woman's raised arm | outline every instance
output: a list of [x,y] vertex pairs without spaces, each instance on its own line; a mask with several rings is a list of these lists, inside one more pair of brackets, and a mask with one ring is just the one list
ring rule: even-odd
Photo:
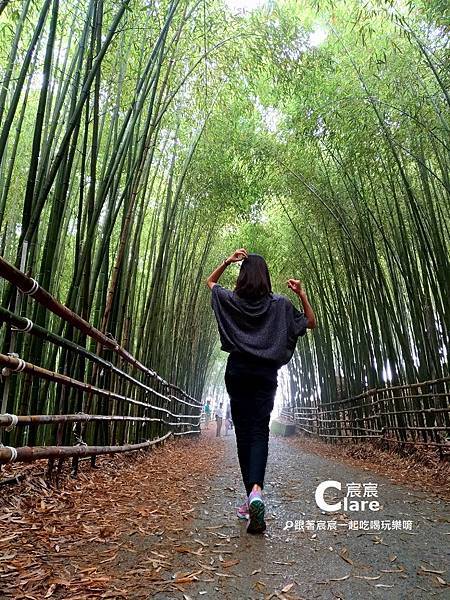
[[308,320],[307,329],[314,329],[317,324],[314,312],[310,304],[305,291],[303,290],[301,280],[289,279],[287,283],[288,287],[298,296],[302,304],[305,315]]
[[238,262],[248,257],[248,252],[243,248],[238,250],[237,250],[230,256],[223,261],[209,276],[206,281],[206,285],[211,289],[219,281],[220,277],[228,265],[233,262]]

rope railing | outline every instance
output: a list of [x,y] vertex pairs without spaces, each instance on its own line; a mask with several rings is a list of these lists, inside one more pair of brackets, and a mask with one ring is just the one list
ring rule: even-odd
[[[152,409],[156,411],[163,412],[174,417],[186,417],[186,414],[177,414],[173,413],[167,409],[145,402],[134,399],[130,397],[120,395],[111,391],[93,386],[69,377],[26,362],[19,358],[0,354],[0,366],[12,372],[19,372],[30,373],[38,377],[73,387],[73,388],[115,400],[119,400]],[[165,396],[157,391],[150,389],[151,392],[156,396],[170,402],[171,398]],[[198,414],[191,417],[198,419]]]
[[[13,331],[24,332],[50,342],[56,346],[69,350],[111,372],[146,390],[158,394],[155,390],[141,382],[110,362],[87,350],[81,346],[73,342],[55,334],[42,327],[35,324],[26,317],[21,317],[0,306],[0,320],[10,325]],[[171,384],[167,384],[161,377],[160,381],[169,387],[182,393],[185,398],[192,398],[178,387]],[[192,406],[198,406],[198,401],[190,402],[177,398],[178,401]],[[169,397],[175,398],[173,395]]]
[[4,464],[10,462],[30,462],[35,460],[55,458],[93,456],[134,451],[144,449],[163,442],[173,433],[169,431],[166,435],[154,440],[148,440],[141,443],[131,444],[127,444],[120,446],[86,446],[82,445],[74,447],[56,446],[12,448],[13,447],[0,447],[0,464]]
[[[64,371],[48,369],[28,361],[14,353],[0,355],[1,380],[14,379],[14,391],[37,390],[41,405],[47,414],[14,414],[14,407],[21,406],[28,410],[27,402],[21,402],[18,397],[4,397],[3,412],[0,416],[0,436],[5,445],[0,444],[0,464],[48,459],[51,465],[55,459],[73,458],[75,468],[80,457],[90,457],[94,461],[97,455],[137,451],[163,442],[171,436],[196,434],[200,433],[201,403],[176,385],[168,382],[138,360],[109,335],[102,332],[62,304],[33,279],[0,257],[0,276],[76,330],[97,343],[97,352],[103,348],[123,364],[118,365],[74,342],[54,333],[24,317],[0,307],[0,321],[10,327],[14,335],[34,336],[55,349],[55,360]],[[134,375],[125,370],[125,366],[138,372]],[[26,441],[28,445],[20,445],[20,441]],[[33,443],[44,439],[44,444]]]
[[372,389],[353,397],[337,400],[324,404],[303,404],[303,398],[299,395],[292,406],[282,407],[281,416],[295,423],[299,430],[309,435],[336,442],[340,439],[356,441],[370,439],[378,440],[399,446],[412,446],[437,448],[442,456],[450,451],[450,377]]
[[21,271],[2,257],[0,257],[0,276],[7,280],[24,294],[32,296],[34,300],[72,326],[98,343],[105,348],[111,350],[126,362],[147,375],[157,380],[164,385],[180,392],[194,402],[200,405],[200,402],[190,396],[179,387],[166,381],[155,372],[147,367],[134,357],[113,338],[97,329],[87,321],[54,298],[49,292],[40,286],[38,282]]

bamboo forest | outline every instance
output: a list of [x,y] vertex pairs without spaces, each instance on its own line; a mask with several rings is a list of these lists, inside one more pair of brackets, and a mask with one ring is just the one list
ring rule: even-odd
[[[449,589],[443,546],[450,452],[450,5],[443,0],[0,0],[0,598],[195,598],[365,598],[428,598]],[[272,416],[252,414],[250,421],[239,421],[237,393],[232,397],[230,357],[246,352],[232,351],[217,313],[228,292],[235,303],[248,255],[266,259],[270,277],[266,295],[284,302],[297,328],[290,358],[280,361]],[[390,512],[391,526],[370,525],[373,544],[352,532],[351,519],[387,519],[379,515],[352,517],[346,498],[335,526],[325,521],[330,499],[313,491],[321,480],[340,491],[347,484],[349,498],[369,498]],[[243,476],[247,497],[238,514],[250,534],[264,532],[263,478],[252,477],[257,460],[266,461],[270,419],[271,436],[266,480],[268,533],[244,548],[227,519]],[[241,376],[241,396],[258,392]],[[407,485],[432,496],[409,496]],[[289,324],[279,322],[280,335],[289,336]]]
[[[305,432],[329,438],[384,438],[397,442],[445,447],[448,425],[450,301],[449,8],[443,0],[331,0],[298,2],[294,0],[1,0],[0,7],[0,246],[1,250],[2,440],[11,449],[35,449],[36,457],[55,458],[42,447],[77,447],[81,456],[89,444],[105,448],[147,443],[176,429],[180,434],[199,430],[200,407],[206,394],[221,394],[224,363],[205,279],[237,247],[265,256],[275,292],[295,299],[285,284],[290,277],[301,279],[317,315],[318,328],[299,342],[293,359],[282,372],[283,408]],[[224,275],[222,285],[233,287],[239,268],[233,264]],[[3,463],[16,458],[5,446],[0,452]]]

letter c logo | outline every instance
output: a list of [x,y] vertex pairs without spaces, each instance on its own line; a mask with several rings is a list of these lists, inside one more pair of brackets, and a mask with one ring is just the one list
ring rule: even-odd
[[322,482],[317,486],[315,494],[315,500],[317,505],[322,511],[329,512],[334,512],[340,510],[342,505],[341,501],[334,504],[328,504],[324,499],[324,493],[326,489],[330,488],[334,488],[340,491],[341,489],[341,483],[337,481],[332,480],[328,480]]

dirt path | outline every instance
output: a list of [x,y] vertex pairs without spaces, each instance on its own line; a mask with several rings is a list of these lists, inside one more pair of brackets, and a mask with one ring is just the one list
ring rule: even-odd
[[[215,598],[222,600],[341,598],[346,600],[374,598],[404,599],[413,593],[415,598],[449,598],[449,504],[404,486],[393,485],[388,479],[299,449],[293,440],[272,437],[265,491],[268,530],[261,536],[248,536],[244,524],[235,517],[235,505],[242,500],[242,486],[237,462],[234,435],[216,440],[211,430],[197,439],[176,440],[156,450],[132,459],[104,459],[95,473],[84,467],[77,481],[67,480],[59,490],[47,489],[40,478],[5,491],[0,501],[0,598],[79,600],[110,598],[133,600]],[[381,511],[370,516],[360,512],[350,518],[348,513],[323,514],[315,504],[314,491],[319,482],[331,479],[346,483],[377,483]],[[349,530],[349,520],[396,522],[411,521],[411,530]],[[305,532],[288,526],[302,520]],[[334,521],[336,530],[329,529],[328,521]]]
[[[450,519],[449,505],[440,500],[392,483],[382,477],[311,454],[300,453],[288,439],[271,438],[265,497],[268,511],[268,529],[263,536],[251,536],[245,533],[245,525],[235,518],[233,509],[242,489],[235,452],[234,436],[223,440],[224,454],[221,473],[213,479],[207,502],[199,512],[191,530],[202,556],[189,555],[184,564],[187,571],[206,565],[210,567],[211,581],[193,584],[186,593],[191,598],[203,596],[230,599],[266,598],[286,590],[280,597],[361,599],[373,598],[404,599],[411,593],[416,598],[448,598],[450,593],[446,584],[450,579],[449,543]],[[332,479],[345,483],[356,482],[374,482],[378,484],[378,493],[381,509],[378,513],[357,513],[350,517],[344,512],[325,516],[316,505],[313,493],[319,482]],[[403,521],[412,521],[412,530],[348,530],[349,520]],[[315,531],[286,530],[287,521],[313,521]],[[337,531],[317,530],[317,521],[336,521]],[[183,593],[164,597],[183,598]]]

